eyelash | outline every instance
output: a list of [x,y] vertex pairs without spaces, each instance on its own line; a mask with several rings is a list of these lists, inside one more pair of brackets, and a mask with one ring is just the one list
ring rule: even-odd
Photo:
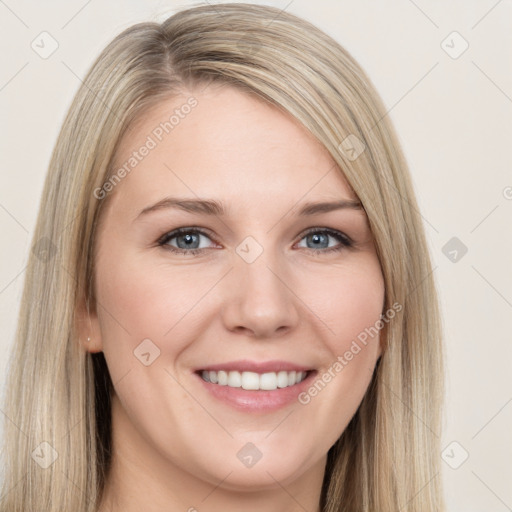
[[[185,228],[179,228],[164,234],[157,242],[158,246],[159,246],[174,253],[192,255],[198,254],[205,250],[204,248],[188,249],[186,250],[171,246],[167,243],[171,240],[181,235],[190,234],[200,234],[212,239],[210,235],[202,229],[190,227]],[[329,235],[336,239],[341,245],[320,250],[304,248],[309,252],[316,256],[327,253],[338,252],[346,248],[351,248],[354,244],[352,240],[348,236],[341,232],[328,228],[311,228],[301,235],[302,236],[299,241],[311,234],[320,233]]]

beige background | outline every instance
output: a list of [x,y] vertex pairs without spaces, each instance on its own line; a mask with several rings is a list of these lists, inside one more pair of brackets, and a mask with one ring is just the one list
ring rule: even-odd
[[[512,152],[512,4],[508,1],[347,0],[337,1],[278,0],[266,2],[307,18],[325,30],[349,50],[369,74],[391,113],[410,165],[434,261],[434,274],[440,289],[446,337],[448,385],[445,430],[441,435],[444,452],[443,475],[450,512],[512,511],[512,345],[511,341],[512,313]],[[43,2],[6,0],[0,2],[0,38],[2,46],[0,77],[1,136],[0,193],[1,264],[0,269],[0,379],[4,379],[9,350],[12,344],[25,268],[46,169],[62,118],[85,72],[100,50],[121,30],[138,21],[161,20],[177,8],[193,5],[186,1],[112,1],[56,0]],[[44,60],[30,47],[33,40],[42,47],[38,35],[45,30],[59,43],[56,51]],[[468,252],[453,263],[453,247],[443,248],[453,236],[467,247]],[[464,39],[470,47],[457,58],[451,58],[464,48]],[[469,457],[456,469],[467,453]],[[47,38],[45,48],[52,48]]]

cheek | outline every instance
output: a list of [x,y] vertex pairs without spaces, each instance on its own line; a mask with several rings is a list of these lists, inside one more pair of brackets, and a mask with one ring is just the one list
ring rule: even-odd
[[112,258],[112,262],[102,266],[98,273],[98,294],[102,299],[105,307],[114,319],[134,337],[163,337],[195,305],[204,293],[203,288],[207,289],[208,281],[198,279],[193,269],[177,268],[172,270],[165,263],[159,262],[148,264],[148,258],[134,256],[128,257]]
[[378,336],[372,328],[377,323],[383,312],[384,296],[384,282],[379,263],[375,255],[368,255],[355,265],[343,267],[332,267],[322,274],[309,273],[310,277],[303,282],[302,297],[307,297],[305,301],[328,329],[324,340],[334,357],[347,351],[354,340],[367,338],[373,345],[378,346]]
[[98,259],[96,279],[96,287],[98,299],[98,314],[102,336],[103,350],[114,382],[134,367],[139,368],[141,362],[136,359],[140,346],[144,353],[150,352],[151,358],[169,353],[169,348],[174,353],[180,350],[179,343],[168,344],[164,351],[163,342],[165,335],[186,313],[186,306],[193,297],[186,297],[194,294],[177,272],[176,279],[164,278],[163,269],[155,265],[149,266],[134,254],[128,255],[114,249],[106,256]]
[[380,351],[379,339],[381,331],[380,326],[385,290],[384,281],[377,258],[373,257],[359,267],[354,266],[350,269],[340,269],[338,273],[331,270],[331,279],[321,281],[330,285],[325,289],[309,296],[312,302],[318,297],[317,305],[320,317],[332,330],[323,338],[329,353],[312,384],[299,398],[299,402],[309,410],[313,423],[312,428],[322,429],[322,425],[329,425],[326,435],[330,444],[334,442],[345,428],[360,404],[371,380]]

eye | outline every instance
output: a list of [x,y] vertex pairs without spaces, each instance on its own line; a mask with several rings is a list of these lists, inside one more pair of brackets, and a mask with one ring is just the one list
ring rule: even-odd
[[[208,245],[201,244],[201,237],[212,240],[211,236],[206,232],[198,228],[189,227],[187,228],[179,228],[165,234],[157,241],[158,245],[172,252],[182,254],[193,255],[198,254],[209,248]],[[302,245],[301,248],[305,248],[313,254],[317,255],[329,252],[335,252],[353,246],[353,241],[346,235],[339,231],[328,228],[312,228],[302,236],[301,241],[306,239],[306,246]],[[332,245],[329,239],[333,239],[339,243]]]
[[[348,236],[341,232],[336,230],[325,228],[313,228],[308,230],[301,240],[306,240],[306,249],[311,250],[312,253],[316,255],[328,252],[340,251],[348,247],[352,247],[353,241]],[[338,242],[338,245],[334,245],[330,244],[329,238],[334,239]]]
[[183,254],[189,254],[193,255],[202,252],[208,246],[201,245],[201,236],[210,239],[210,236],[205,232],[196,228],[179,228],[166,234],[157,241],[158,245],[161,246],[170,251]]

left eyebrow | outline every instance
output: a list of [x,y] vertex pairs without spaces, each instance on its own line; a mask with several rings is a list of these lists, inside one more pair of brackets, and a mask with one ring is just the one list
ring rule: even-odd
[[[163,209],[174,208],[182,210],[191,213],[196,213],[209,215],[224,216],[226,211],[222,203],[212,199],[202,199],[166,197],[154,204],[143,209],[137,217],[138,218],[151,212]],[[303,204],[298,213],[299,216],[306,216],[329,212],[342,209],[362,209],[361,201],[341,199],[337,201],[323,202],[313,203],[311,202]]]
[[314,203],[307,203],[303,206],[299,212],[299,216],[313,215],[315,214],[324,213],[341,209],[355,209],[357,210],[362,209],[362,205],[360,201],[354,200],[346,200],[345,199],[341,200],[328,202]]

